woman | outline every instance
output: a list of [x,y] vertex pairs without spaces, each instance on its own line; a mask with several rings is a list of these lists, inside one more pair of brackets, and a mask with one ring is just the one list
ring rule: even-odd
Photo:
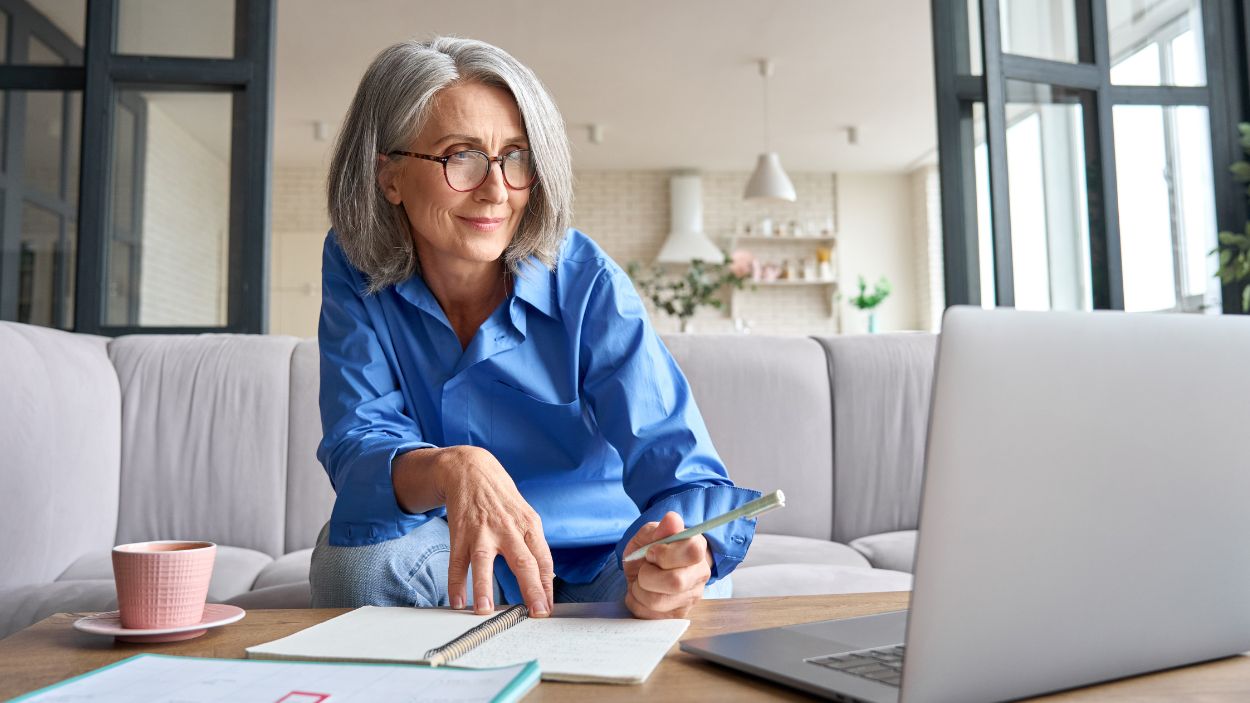
[[637,618],[681,617],[701,596],[728,596],[728,575],[745,554],[753,536],[753,521],[737,521],[706,535],[651,549],[646,560],[621,565],[621,554],[758,497],[758,492],[734,487],[713,448],[684,376],[657,337],[627,276],[585,235],[571,228],[572,177],[568,142],[558,110],[534,74],[497,47],[470,40],[441,38],[426,43],[404,42],[382,51],[364,75],[338,139],[329,178],[329,211],[334,228],[325,241],[320,329],[322,442],[317,452],[338,495],[330,521],[320,535],[310,569],[314,606],[366,605],[469,606],[482,615],[500,602],[525,603],[534,617],[549,615],[554,602],[623,600]]

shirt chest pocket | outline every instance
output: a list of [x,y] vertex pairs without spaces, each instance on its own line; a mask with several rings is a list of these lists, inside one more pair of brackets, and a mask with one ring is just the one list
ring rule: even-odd
[[491,450],[512,473],[523,467],[529,467],[541,473],[562,469],[575,469],[580,465],[591,437],[590,424],[583,418],[583,404],[580,398],[567,403],[552,402],[538,398],[497,380],[491,387]]

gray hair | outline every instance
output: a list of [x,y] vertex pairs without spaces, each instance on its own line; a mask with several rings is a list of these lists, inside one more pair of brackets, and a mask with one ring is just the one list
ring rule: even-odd
[[534,256],[549,269],[555,266],[558,250],[572,219],[573,181],[569,143],[560,112],[537,76],[508,53],[485,42],[452,37],[439,37],[426,42],[408,40],[388,47],[375,58],[362,78],[336,142],[327,185],[329,215],[340,245],[350,262],[366,275],[370,295],[419,273],[419,263],[404,209],[387,201],[377,181],[378,156],[403,148],[424,127],[437,92],[456,83],[476,82],[509,90],[516,101],[536,166],[537,178],[516,233],[503,256],[506,268],[515,275],[528,257]]

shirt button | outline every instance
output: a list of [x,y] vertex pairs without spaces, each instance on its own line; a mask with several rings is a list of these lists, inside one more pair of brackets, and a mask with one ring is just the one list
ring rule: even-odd
[[740,535],[736,535],[731,540],[737,544],[743,544],[747,541],[745,536]]

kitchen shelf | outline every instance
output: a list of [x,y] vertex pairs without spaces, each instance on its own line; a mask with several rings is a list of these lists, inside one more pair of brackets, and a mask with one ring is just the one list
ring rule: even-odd
[[734,318],[739,317],[738,302],[738,297],[742,294],[750,291],[752,287],[761,288],[777,288],[811,286],[821,286],[827,288],[826,298],[829,316],[836,318],[838,314],[837,298],[838,294],[838,284],[836,280],[811,280],[800,279],[796,280],[786,280],[764,281],[755,282],[748,280],[743,289],[732,289],[730,300],[730,316]]
[[770,236],[762,235],[732,235],[726,238],[733,242],[801,242],[824,243],[832,243],[836,242],[837,237],[833,236],[808,236],[774,235]]

